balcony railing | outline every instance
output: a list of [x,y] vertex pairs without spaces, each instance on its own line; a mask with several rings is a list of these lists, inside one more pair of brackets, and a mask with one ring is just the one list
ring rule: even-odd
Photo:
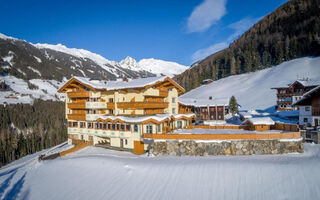
[[135,108],[136,109],[153,108],[167,108],[168,106],[168,102],[118,102],[117,105],[118,108],[125,109]]
[[86,102],[86,108],[89,109],[106,109],[106,105],[107,106],[105,102]]
[[67,117],[69,120],[86,120],[86,115],[84,114],[68,114]]
[[112,102],[110,102],[105,105],[107,105],[107,109],[115,109],[115,104]]
[[79,92],[68,92],[67,94],[69,98],[86,98],[90,96],[90,92],[88,91],[83,91]]
[[76,103],[68,103],[67,105],[68,109],[85,109],[86,107],[86,106],[85,102],[80,102]]
[[292,101],[277,101],[277,104],[287,104],[291,105],[292,103]]
[[312,116],[320,116],[320,107],[312,107]]
[[86,114],[85,116],[87,117],[85,119],[89,121],[93,121],[100,117],[102,115],[100,114]]
[[295,92],[291,93],[277,93],[277,96],[303,96],[304,93],[302,92]]

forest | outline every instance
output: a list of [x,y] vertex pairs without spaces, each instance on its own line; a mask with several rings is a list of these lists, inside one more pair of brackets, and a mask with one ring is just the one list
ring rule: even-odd
[[22,157],[59,144],[67,140],[67,133],[64,102],[35,100],[33,105],[27,104],[22,104],[0,105],[0,167],[9,163]]

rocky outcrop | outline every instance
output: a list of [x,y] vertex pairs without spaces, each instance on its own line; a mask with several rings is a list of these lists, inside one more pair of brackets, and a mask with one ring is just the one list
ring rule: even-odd
[[251,155],[274,154],[299,153],[303,153],[303,147],[302,140],[242,140],[220,141],[214,141],[198,142],[191,140],[186,140],[182,141],[176,140],[158,141],[160,142],[155,141],[154,143],[149,145],[150,153],[156,156],[186,156],[184,155],[193,156],[222,155]]

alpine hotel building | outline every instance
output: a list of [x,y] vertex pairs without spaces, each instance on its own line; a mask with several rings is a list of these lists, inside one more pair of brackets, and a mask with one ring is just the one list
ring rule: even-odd
[[179,109],[178,99],[178,95],[184,92],[183,88],[169,77],[163,76],[129,80],[125,79],[118,81],[109,81],[99,80],[81,77],[73,77],[57,91],[66,94],[66,102],[65,107],[68,130],[68,142],[72,144],[72,139],[76,140],[93,141],[93,145],[101,143],[115,149],[133,151],[134,153],[141,154],[147,149],[148,140],[143,137],[144,133],[153,134],[166,134],[175,129],[180,129],[191,125],[195,115],[184,110]]

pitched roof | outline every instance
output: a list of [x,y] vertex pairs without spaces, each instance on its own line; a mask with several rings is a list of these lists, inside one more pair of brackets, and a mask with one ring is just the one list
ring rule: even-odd
[[137,88],[141,88],[158,83],[159,82],[166,81],[170,81],[176,87],[177,87],[180,92],[184,92],[184,88],[183,88],[177,83],[170,78],[166,76],[154,77],[142,78],[125,81],[116,81],[98,80],[94,80],[89,78],[83,77],[74,76],[65,83],[58,91],[60,92],[70,83],[75,80],[83,84],[89,88],[93,89],[104,90],[113,90],[124,89]]
[[305,87],[315,86],[320,85],[320,80],[316,80],[310,79],[307,80],[303,79],[300,79],[296,80],[288,84],[282,85],[277,86],[272,88],[273,89],[288,88],[293,85],[293,84],[297,82],[304,86]]

